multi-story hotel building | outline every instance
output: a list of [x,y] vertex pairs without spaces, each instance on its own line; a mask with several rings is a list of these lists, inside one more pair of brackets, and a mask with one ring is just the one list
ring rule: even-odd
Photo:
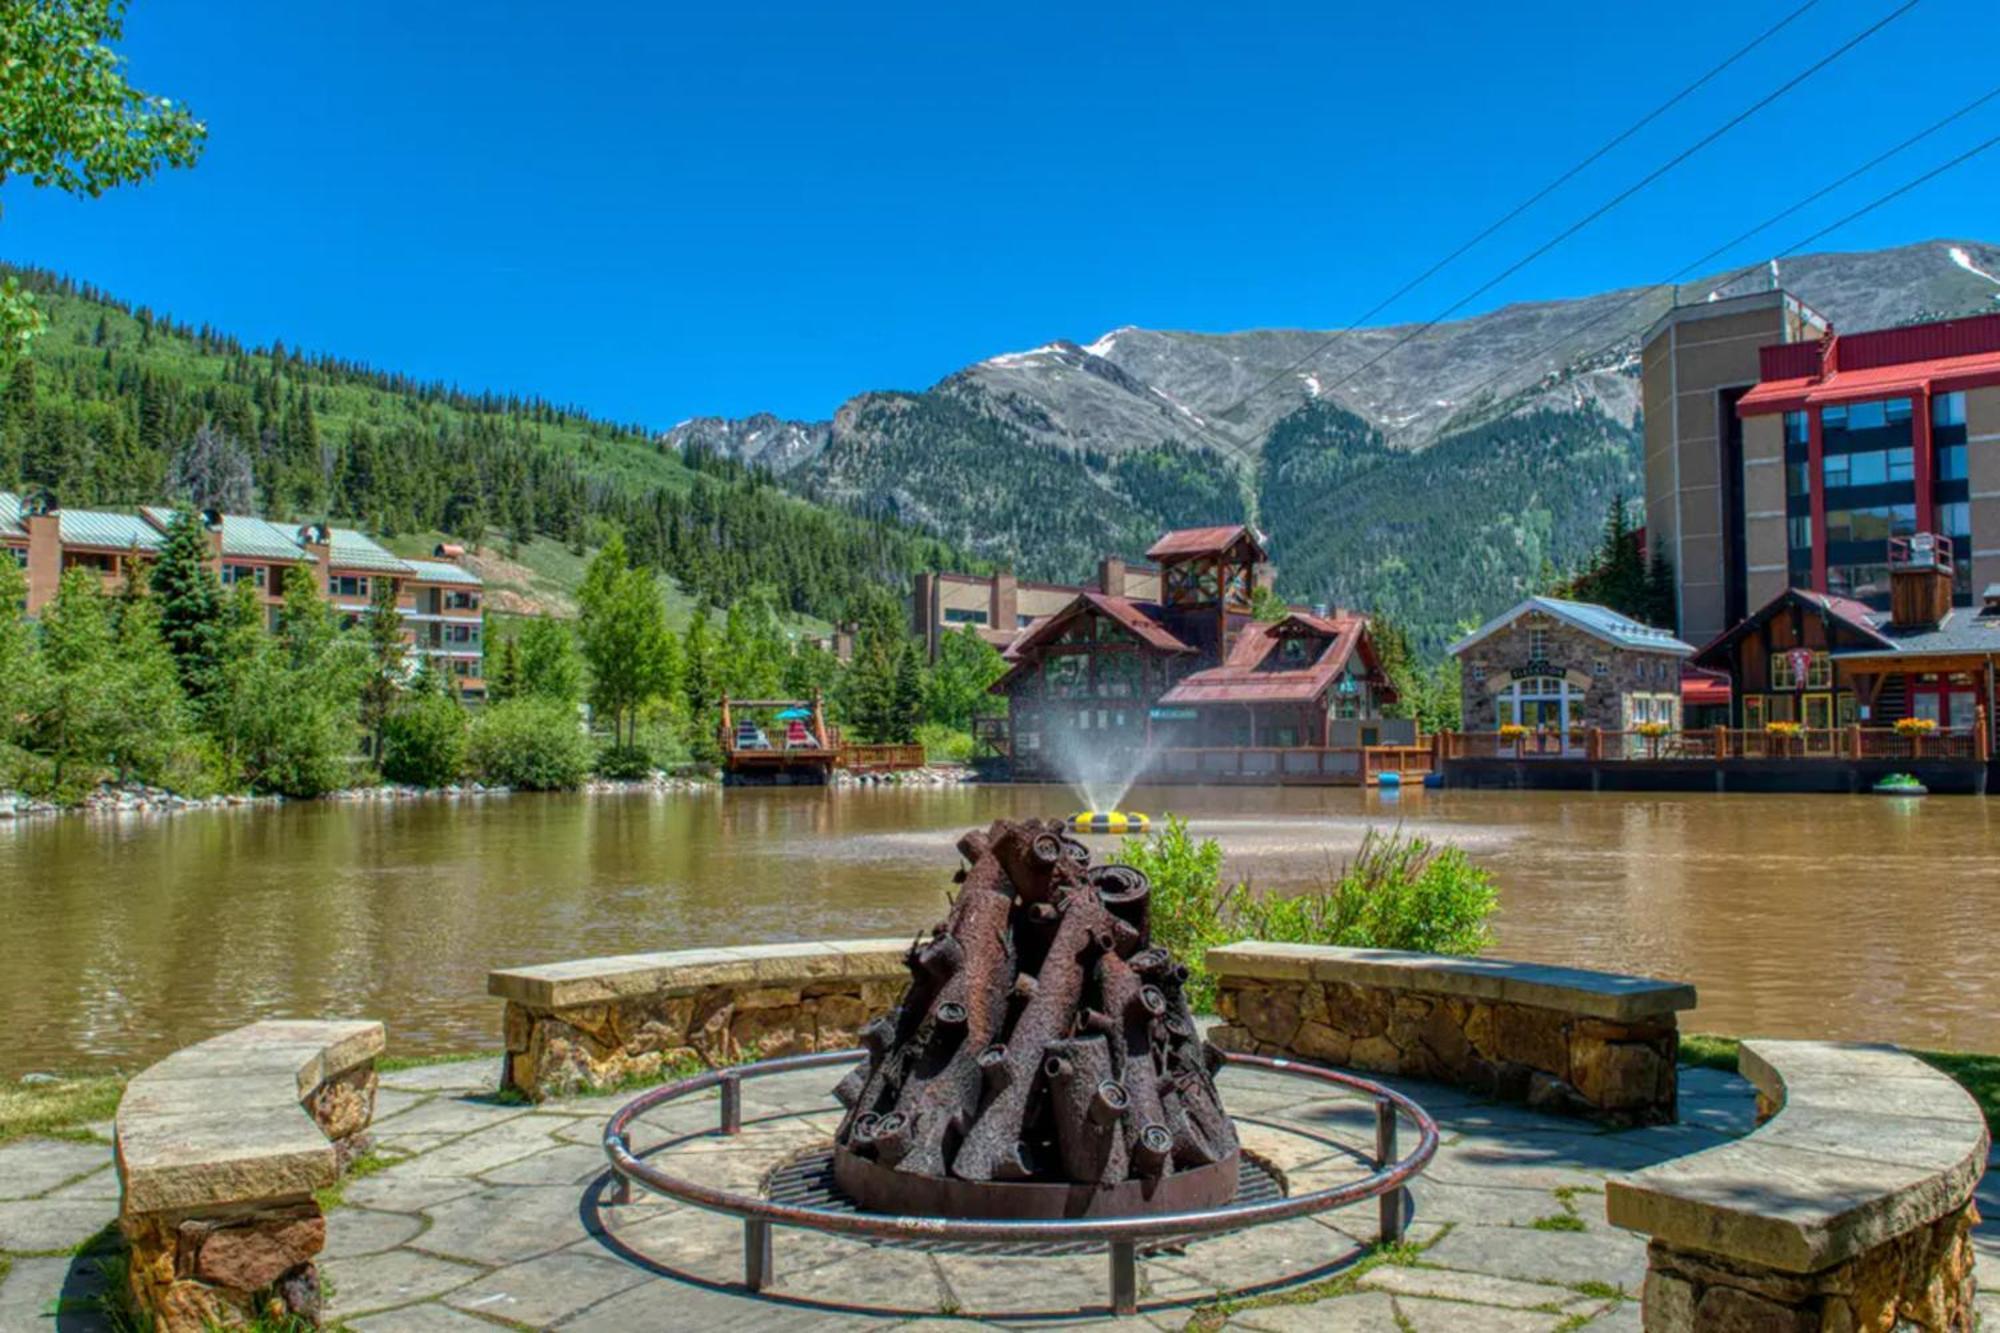
[[[465,695],[484,696],[482,581],[461,564],[462,550],[441,546],[430,560],[398,557],[358,531],[315,523],[293,528],[252,517],[208,513],[203,516],[210,538],[213,565],[224,585],[253,584],[270,623],[275,623],[289,569],[306,567],[338,613],[351,625],[369,613],[377,580],[391,581],[412,657],[429,659],[435,669],[453,676]],[[63,572],[78,567],[98,571],[109,590],[122,586],[132,562],[156,560],[174,516],[174,510],[148,506],[135,515],[57,508],[38,499],[0,491],[0,543],[27,572],[29,614],[35,614],[54,597]]]
[[1107,556],[1100,561],[1098,582],[1090,586],[1024,581],[1007,572],[984,576],[952,572],[920,573],[914,577],[912,592],[912,632],[925,642],[929,658],[935,661],[942,635],[971,626],[992,646],[1003,649],[1014,640],[1018,631],[1068,607],[1081,593],[1096,592],[1140,602],[1159,602],[1162,595],[1161,572],[1157,565]]
[[[1812,727],[1925,715],[1956,728],[1993,709],[1995,660],[2000,660],[2000,313],[1844,335],[1781,290],[1674,309],[1646,335],[1642,357],[1648,538],[1662,545],[1674,569],[1681,638],[1711,645],[1703,664],[1720,665],[1734,652],[1739,725],[1794,718]],[[1740,645],[1753,642],[1769,661],[1744,658]],[[1848,638],[1829,618],[1857,628]]]

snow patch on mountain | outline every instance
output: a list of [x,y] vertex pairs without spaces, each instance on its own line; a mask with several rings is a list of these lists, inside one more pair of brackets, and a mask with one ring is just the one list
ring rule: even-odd
[[[1951,246],[1947,252],[1952,262],[1969,273],[2000,286],[2000,278],[1981,268],[1975,263],[1967,250],[1958,246]],[[1996,294],[1994,299],[2000,302],[2000,294]]]

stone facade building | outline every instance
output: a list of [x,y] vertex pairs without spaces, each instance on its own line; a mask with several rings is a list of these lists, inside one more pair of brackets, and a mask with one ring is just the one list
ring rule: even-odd
[[1662,722],[1679,729],[1681,666],[1696,649],[1663,630],[1653,629],[1603,606],[1539,596],[1526,599],[1450,648],[1461,664],[1462,729],[1469,732],[1490,731],[1512,723],[1563,737],[1579,729],[1629,730],[1646,722]]

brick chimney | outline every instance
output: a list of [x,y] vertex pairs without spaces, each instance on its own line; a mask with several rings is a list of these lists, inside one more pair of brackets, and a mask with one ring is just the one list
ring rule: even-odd
[[1100,560],[1098,572],[1099,592],[1109,596],[1125,596],[1126,562],[1119,556],[1105,556]]
[[29,614],[35,614],[55,597],[62,573],[62,551],[60,533],[60,514],[55,505],[43,499],[30,501],[24,507],[21,522],[28,535],[26,576],[28,584],[27,609]]
[[989,595],[989,623],[993,628],[1009,634],[1013,633],[1018,624],[1018,582],[1011,570],[996,572],[992,582]]

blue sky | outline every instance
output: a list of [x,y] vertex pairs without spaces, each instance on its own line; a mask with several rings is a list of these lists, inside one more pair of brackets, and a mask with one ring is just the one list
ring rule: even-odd
[[[212,129],[201,165],[88,202],[6,185],[0,257],[55,268],[181,318],[472,387],[535,391],[612,418],[663,427],[692,414],[823,416],[865,388],[920,388],[981,357],[1127,324],[1203,330],[1342,326],[1799,3],[1310,5],[1126,4],[425,4],[134,0],[123,45],[135,83],[189,102]],[[1915,10],[1472,308],[1654,281],[1993,86],[1992,0],[1924,0]],[[1822,0],[1815,9],[1620,150],[1384,314],[1381,321],[1426,319],[1894,7],[1894,0]],[[2000,242],[2000,148],[1829,239],[1824,248],[1868,248],[1948,235]],[[1749,263],[2000,129],[2000,100],[1734,257]]]

